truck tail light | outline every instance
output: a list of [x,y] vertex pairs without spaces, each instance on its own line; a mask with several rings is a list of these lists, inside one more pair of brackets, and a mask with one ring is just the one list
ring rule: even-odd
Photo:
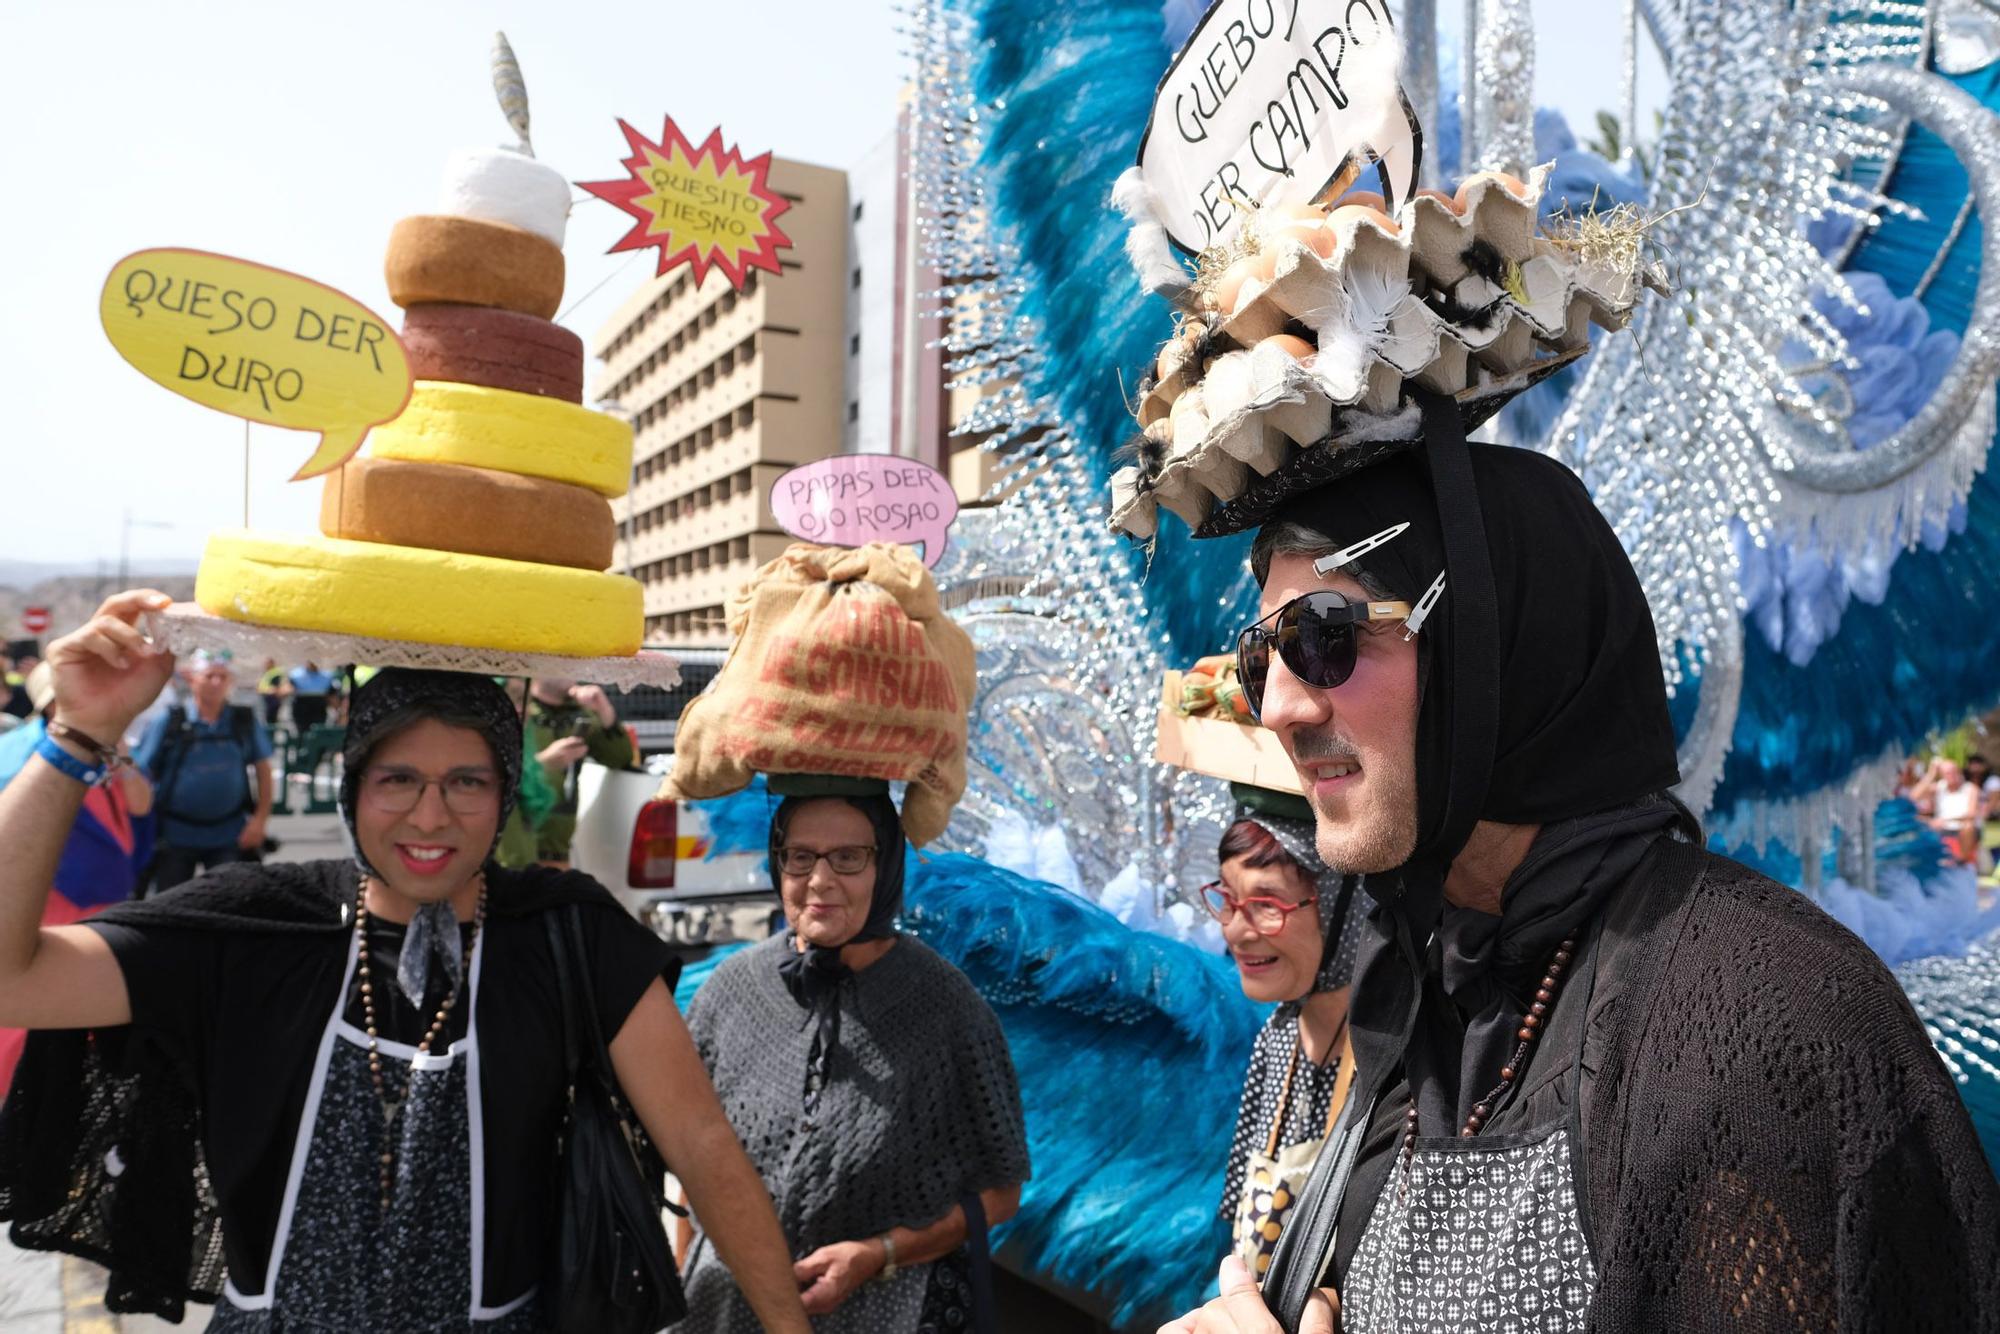
[[654,798],[645,803],[635,820],[629,852],[627,878],[629,885],[636,889],[671,889],[674,884],[678,839],[676,802]]

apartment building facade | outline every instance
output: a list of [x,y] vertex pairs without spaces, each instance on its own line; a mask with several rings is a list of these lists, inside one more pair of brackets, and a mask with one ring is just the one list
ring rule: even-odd
[[787,468],[840,452],[847,422],[849,253],[848,187],[845,172],[773,157],[768,183],[793,205],[779,221],[794,245],[781,252],[782,274],[753,271],[741,292],[713,269],[697,284],[687,265],[648,280],[599,330],[591,348],[602,364],[592,393],[601,408],[627,415],[636,430],[632,491],[613,506],[621,528],[613,565],[643,583],[647,642],[687,645],[726,645],[724,608],[736,589],[789,542],[770,511],[770,487]]

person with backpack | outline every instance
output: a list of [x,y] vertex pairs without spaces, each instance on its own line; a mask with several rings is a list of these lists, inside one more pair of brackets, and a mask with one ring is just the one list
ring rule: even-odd
[[149,893],[158,893],[191,879],[200,870],[260,857],[274,795],[270,732],[251,708],[228,702],[234,679],[232,662],[226,655],[193,654],[185,673],[190,689],[189,703],[171,706],[155,718],[135,750],[134,761],[155,784],[159,825]]

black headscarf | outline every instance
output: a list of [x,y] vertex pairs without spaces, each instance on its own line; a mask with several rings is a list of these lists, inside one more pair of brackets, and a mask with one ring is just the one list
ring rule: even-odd
[[[519,714],[504,690],[489,677],[446,671],[386,667],[357,690],[351,702],[343,745],[343,769],[340,804],[354,847],[354,857],[364,875],[378,875],[363,853],[356,827],[357,796],[370,758],[384,740],[416,722],[432,719],[477,730],[491,748],[500,783],[500,805],[493,846],[484,852],[490,860],[518,794],[523,761],[523,732]],[[463,966],[456,923],[449,902],[422,905],[413,915],[398,960],[397,981],[414,1006],[424,1008],[428,968],[434,958],[457,983]]]
[[813,800],[839,800],[851,806],[868,818],[874,835],[876,876],[867,916],[858,932],[836,946],[807,945],[798,950],[795,929],[787,928],[778,966],[785,988],[818,1026],[809,1060],[808,1108],[816,1096],[838,1044],[840,1027],[839,988],[853,973],[840,958],[843,945],[892,938],[903,901],[906,839],[896,807],[888,794],[830,793],[826,795],[787,795],[774,813],[770,829],[769,870],[773,884],[781,883],[781,853],[791,820],[801,806]]
[[[1360,951],[1352,1026],[1363,1070],[1381,1074],[1402,1063],[1426,1125],[1457,1127],[1472,1103],[1496,1082],[1519,1011],[1516,1004],[1561,940],[1589,919],[1655,835],[1686,813],[1661,795],[1679,776],[1652,616],[1629,558],[1578,478],[1552,458],[1524,449],[1464,443],[1450,413],[1427,412],[1427,446],[1391,456],[1293,500],[1274,517],[1302,522],[1342,547],[1407,521],[1409,528],[1357,562],[1391,597],[1415,603],[1443,570],[1446,591],[1418,640],[1424,657],[1416,748],[1419,838],[1405,865],[1363,881],[1375,903]],[[1443,878],[1478,820],[1544,826],[1529,856],[1503,889],[1500,917],[1446,906]]]

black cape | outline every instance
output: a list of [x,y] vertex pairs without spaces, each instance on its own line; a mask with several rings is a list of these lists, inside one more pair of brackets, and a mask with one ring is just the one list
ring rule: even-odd
[[[1587,1021],[1581,1085],[1584,1221],[1600,1276],[1588,1328],[1607,1331],[2000,1330],[2000,1191],[1960,1097],[1897,981],[1863,943],[1792,889],[1688,843],[1661,836],[1631,876],[1609,894],[1587,1019],[1564,1001],[1583,992],[1564,989],[1518,1094],[1483,1132],[1498,1137],[1562,1115],[1575,1024]],[[1333,1261],[1320,1281],[1337,1288],[1398,1152],[1409,1083],[1398,1079],[1373,1116],[1340,1218]]]
[[[188,1300],[213,1304],[221,1294],[225,1273],[220,1217],[201,1148],[198,1089],[183,1060],[137,1026],[31,1032],[11,1089],[0,1107],[0,1220],[11,1220],[10,1239],[22,1248],[61,1251],[87,1258],[110,1270],[105,1306],[115,1312],[147,1312],[178,1321]],[[352,862],[227,865],[152,900],[113,905],[90,922],[206,931],[339,933],[350,931],[359,872]],[[488,912],[497,917],[521,917],[573,903],[619,906],[609,892],[584,873],[535,867],[514,871],[488,866]]]

